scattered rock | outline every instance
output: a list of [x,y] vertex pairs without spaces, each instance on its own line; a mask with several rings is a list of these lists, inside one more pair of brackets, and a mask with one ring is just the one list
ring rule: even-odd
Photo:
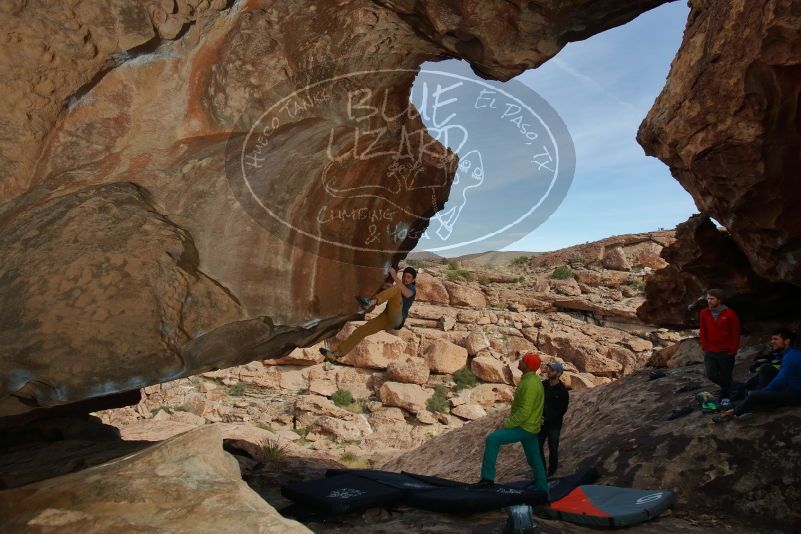
[[407,410],[411,413],[415,414],[425,409],[426,401],[433,395],[433,391],[423,388],[416,384],[407,384],[395,382],[385,382],[381,387],[379,393],[379,397],[382,403],[387,406],[393,406]]
[[463,404],[452,409],[453,414],[463,419],[470,420],[480,419],[488,414],[479,404]]
[[436,339],[431,341],[425,349],[423,355],[427,363],[430,370],[435,373],[452,374],[466,365],[468,356],[468,351],[464,348],[442,339]]
[[428,365],[422,358],[414,358],[390,363],[387,369],[387,377],[391,380],[398,382],[417,384],[424,384],[428,381],[430,373]]

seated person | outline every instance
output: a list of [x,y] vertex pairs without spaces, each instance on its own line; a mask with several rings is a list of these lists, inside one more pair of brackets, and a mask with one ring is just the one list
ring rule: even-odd
[[795,334],[790,330],[786,328],[780,328],[775,331],[772,336],[770,342],[772,350],[768,355],[756,358],[750,367],[750,372],[754,374],[746,383],[747,389],[752,390],[761,389],[768,385],[778,373],[780,368],[783,355],[793,344],[795,340]]
[[766,355],[760,356],[754,360],[749,368],[751,375],[745,383],[737,383],[732,386],[732,400],[743,400],[749,392],[761,389],[767,386],[778,373],[781,365],[781,361],[785,351],[795,342],[795,334],[790,330],[786,328],[779,328],[773,334],[770,341],[771,352]]
[[744,401],[740,402],[732,409],[722,413],[722,415],[714,420],[719,421],[735,416],[739,416],[747,412],[760,408],[774,409],[786,406],[801,406],[801,350],[789,346],[783,353],[781,367],[777,375],[772,379],[768,385],[747,395]]

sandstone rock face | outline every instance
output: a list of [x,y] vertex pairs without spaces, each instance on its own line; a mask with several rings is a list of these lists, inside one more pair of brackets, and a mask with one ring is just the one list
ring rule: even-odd
[[[801,285],[801,214],[798,210],[801,193],[794,180],[801,163],[801,139],[797,123],[797,96],[800,85],[797,69],[801,55],[795,30],[801,23],[801,15],[794,0],[772,0],[763,4],[744,2],[693,2],[684,40],[671,69],[667,84],[639,129],[638,140],[648,154],[658,157],[669,166],[673,175],[693,197],[701,212],[718,220],[732,236],[728,251],[741,251],[740,261],[731,266],[715,260],[707,265],[718,265],[733,278],[731,285],[738,290],[755,275],[767,281]],[[661,274],[648,294],[651,307],[642,316],[660,318],[659,308],[666,310],[694,296],[696,288],[714,285],[715,270],[685,273],[686,258],[677,257],[678,262],[669,273]],[[681,316],[662,316],[663,322],[677,324]],[[698,252],[695,259],[706,261],[717,259]]]
[[425,405],[428,398],[432,396],[433,392],[415,384],[408,384],[393,382],[385,382],[381,387],[379,394],[380,399],[383,404],[404,409],[414,414],[425,409]]
[[[162,1],[115,0],[88,4],[11,2],[3,8],[0,30],[11,37],[0,44],[3,78],[9,80],[0,107],[3,134],[0,144],[0,218],[3,258],[0,276],[0,338],[3,375],[0,385],[0,416],[111,393],[256,360],[276,358],[330,336],[353,312],[352,295],[374,293],[383,278],[382,266],[414,246],[429,217],[444,205],[456,163],[451,153],[430,139],[417,113],[407,113],[409,90],[420,63],[450,57],[466,58],[482,75],[507,79],[554,56],[565,44],[626,22],[667,0],[603,0],[586,9],[586,0],[491,6],[477,0],[447,5],[425,2],[279,3],[172,0]],[[391,158],[356,159],[353,129],[363,117],[346,117],[348,94],[331,91],[332,99],[289,110],[260,137],[247,135],[257,118],[295,90],[338,74],[386,69],[362,83],[371,89],[372,104],[386,104],[389,119],[371,118],[370,131],[384,131],[383,148],[399,146],[404,132],[422,132],[413,141],[427,148],[416,169],[441,186],[423,195],[409,188],[392,194],[406,236],[380,231],[374,253],[310,239],[299,229],[320,220],[319,207],[331,198],[323,184],[385,187],[395,169]],[[258,146],[249,161],[259,181],[237,180],[238,158],[226,158],[226,146]],[[346,237],[349,246],[372,238],[369,225],[345,220],[322,237]],[[332,208],[384,211],[384,199],[357,204],[339,198]],[[375,176],[378,183],[351,183],[354,177]],[[277,206],[265,223],[264,199]],[[75,217],[81,217],[82,236],[75,236]],[[116,291],[123,291],[116,304],[107,302]],[[128,344],[135,334],[144,346]],[[42,311],[32,326],[28,315]],[[254,196],[238,197],[247,188]]]
[[399,382],[414,384],[425,384],[428,380],[430,373],[428,365],[424,359],[417,358],[390,363],[387,369],[387,377],[391,380]]
[[455,306],[486,307],[486,299],[482,292],[472,287],[452,282],[445,282],[444,285],[449,295],[449,301],[451,305]]
[[451,374],[465,366],[467,362],[468,354],[466,349],[445,340],[435,339],[428,346],[423,354],[430,370],[435,373],[442,373]]
[[[349,353],[343,358],[343,362],[358,367],[363,368],[386,369],[390,362],[397,361],[404,357],[406,344],[401,338],[383,331],[367,337],[362,341]],[[349,331],[345,330],[339,337],[343,337]]]
[[467,337],[465,341],[465,347],[469,354],[467,355],[474,356],[481,351],[490,347],[489,341],[483,332],[472,332]]
[[471,369],[476,376],[481,380],[485,382],[496,383],[503,383],[512,384],[512,376],[507,366],[499,360],[492,357],[480,356],[475,358],[471,362]]
[[615,247],[606,251],[603,258],[603,264],[605,268],[621,271],[627,271],[631,268],[631,264],[623,250],[622,247]]
[[487,415],[487,413],[484,408],[477,404],[462,404],[452,409],[452,413],[457,416],[467,420],[474,420],[479,419]]
[[447,291],[441,280],[425,272],[420,272],[416,280],[416,301],[425,302],[429,302],[433,304],[449,304],[449,296]]
[[93,533],[114,531],[123,532],[168,531],[223,532],[233,524],[246,531],[305,533],[312,532],[300,524],[282,517],[242,480],[237,461],[222,449],[222,434],[213,427],[204,427],[103,465],[0,493],[0,527],[7,532],[22,532],[34,530],[44,532],[67,531]]
[[703,363],[704,359],[704,354],[699,342],[698,338],[688,338],[663,349],[654,355],[649,365],[657,367],[664,367],[677,368],[695,364]]
[[354,414],[349,420],[344,420],[328,416],[319,417],[310,427],[311,431],[332,436],[336,441],[357,441],[369,434],[373,432],[365,416],[360,414]]
[[662,255],[670,264],[646,278],[646,301],[637,311],[637,315],[644,321],[656,324],[675,326],[697,327],[699,308],[690,306],[710,288],[724,289],[728,295],[727,304],[737,312],[743,322],[776,319],[785,321],[796,316],[797,312],[793,303],[801,296],[801,289],[791,284],[768,281],[755,272],[746,256],[729,233],[716,227],[708,217],[697,215],[676,227],[677,240],[663,250]]
[[313,347],[309,348],[301,348],[293,350],[288,354],[280,358],[264,360],[264,363],[271,365],[313,365],[321,363],[324,358],[317,347]]

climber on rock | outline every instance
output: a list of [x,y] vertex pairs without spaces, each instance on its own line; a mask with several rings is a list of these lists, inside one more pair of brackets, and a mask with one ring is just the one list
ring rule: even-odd
[[718,422],[742,415],[750,411],[762,408],[772,410],[786,406],[801,406],[801,350],[788,345],[782,356],[780,370],[767,386],[747,394],[746,398],[732,409],[726,411],[712,419]]
[[325,348],[319,349],[328,363],[341,364],[338,360],[345,356],[365,337],[383,330],[396,330],[402,328],[416,295],[416,283],[417,271],[411,267],[406,267],[401,277],[393,267],[388,270],[394,281],[394,285],[376,294],[373,298],[357,297],[364,313],[371,311],[375,306],[386,302],[387,306],[384,311],[374,318],[357,328],[350,336],[340,343],[336,351]]
[[489,434],[486,439],[482,465],[480,482],[472,485],[471,489],[490,489],[494,485],[496,461],[501,445],[521,442],[527,461],[533,472],[535,488],[547,492],[547,481],[542,461],[538,435],[540,431],[544,404],[544,394],[543,385],[537,374],[541,364],[541,359],[537,354],[529,353],[520,360],[519,369],[524,373],[514,395],[510,415],[503,423],[502,427]]
[[708,306],[702,309],[699,316],[700,326],[700,341],[701,347],[704,352],[704,362],[706,377],[721,388],[719,395],[719,399],[729,399],[735,358],[739,348],[740,338],[740,327],[738,315],[723,303],[723,291],[718,289],[710,289],[707,293],[707,300]]
[[546,377],[542,382],[544,390],[544,405],[542,423],[539,435],[540,452],[543,465],[546,466],[544,448],[547,440],[549,452],[548,477],[554,477],[558,467],[558,454],[559,440],[564,416],[567,411],[569,402],[569,391],[560,378],[564,371],[563,366],[557,362],[551,362],[545,367]]

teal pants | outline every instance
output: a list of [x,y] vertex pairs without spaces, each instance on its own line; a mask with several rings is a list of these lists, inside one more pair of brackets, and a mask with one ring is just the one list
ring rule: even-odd
[[500,446],[520,442],[523,448],[527,461],[534,473],[534,485],[543,490],[547,490],[547,480],[540,453],[538,434],[529,432],[519,427],[508,429],[499,429],[489,434],[486,439],[481,474],[481,479],[494,480],[496,475],[495,467]]

